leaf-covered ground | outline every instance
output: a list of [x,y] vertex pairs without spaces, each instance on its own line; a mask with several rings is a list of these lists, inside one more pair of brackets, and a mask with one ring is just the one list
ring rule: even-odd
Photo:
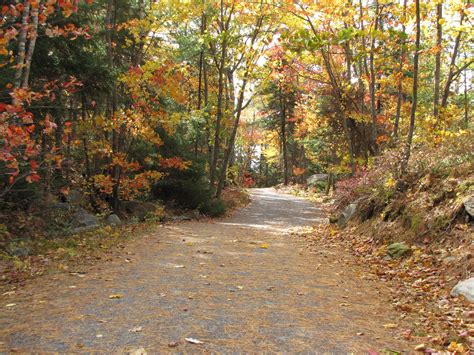
[[323,212],[307,201],[293,196],[278,194],[268,189],[257,189],[252,192],[252,203],[229,218],[213,222],[187,222],[162,226],[128,243],[122,252],[104,262],[55,275],[46,275],[31,281],[24,288],[5,290],[1,296],[0,337],[0,350],[77,352],[82,351],[129,351],[142,348],[149,352],[182,351],[273,351],[294,352],[313,351],[358,352],[414,349],[399,333],[406,325],[389,303],[389,290],[380,281],[364,276],[363,268],[356,265],[354,257],[344,250],[321,245],[316,253],[308,247],[308,242],[293,235],[309,226],[322,221]]

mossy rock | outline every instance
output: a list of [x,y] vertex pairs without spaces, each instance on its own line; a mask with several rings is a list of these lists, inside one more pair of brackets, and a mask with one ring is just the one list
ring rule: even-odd
[[410,247],[404,243],[393,243],[388,246],[388,255],[392,258],[400,258],[405,255],[411,251]]

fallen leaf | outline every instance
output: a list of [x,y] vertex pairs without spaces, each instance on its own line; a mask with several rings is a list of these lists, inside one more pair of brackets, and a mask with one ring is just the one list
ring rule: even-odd
[[185,268],[185,265],[176,265],[173,267],[178,268]]
[[386,323],[388,324],[384,324],[383,327],[387,329],[394,329],[398,327],[398,325],[393,323]]
[[185,338],[186,341],[193,344],[202,344],[205,343],[201,341],[193,338]]
[[109,295],[109,299],[119,299],[123,298],[123,295],[119,294],[111,294],[113,295]]
[[262,249],[268,249],[269,247],[269,245],[264,243],[265,244],[261,244],[260,247]]
[[417,351],[418,351],[422,352],[426,350],[426,345],[424,344],[420,344],[416,346],[415,349]]
[[9,303],[11,304],[7,304],[4,306],[10,308],[16,306],[16,303]]
[[236,286],[239,290],[243,290],[244,287],[242,286]]

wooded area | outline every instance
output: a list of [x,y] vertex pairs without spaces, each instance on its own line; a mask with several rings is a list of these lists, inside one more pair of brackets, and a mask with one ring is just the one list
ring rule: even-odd
[[36,199],[57,199],[76,188],[87,193],[96,212],[108,206],[117,213],[121,200],[172,198],[186,190],[199,190],[205,197],[190,208],[202,207],[205,199],[219,198],[227,183],[266,186],[278,183],[301,182],[312,173],[332,171],[342,177],[355,174],[371,165],[372,158],[383,155],[387,149],[400,149],[398,181],[407,169],[413,144],[430,144],[434,147],[448,140],[472,142],[470,106],[472,102],[472,12],[468,3],[461,1],[413,2],[365,1],[322,1],[315,4],[310,1],[172,1],[47,1],[8,1],[2,5],[1,47],[2,125],[2,201],[8,209],[24,206]]
[[[472,223],[474,219],[473,40],[474,11],[470,0],[293,0],[4,0],[0,6],[0,250],[0,272],[11,272],[12,280],[43,273],[34,268],[62,258],[88,259],[88,253],[119,243],[106,238],[120,234],[115,227],[146,228],[147,223],[215,217],[248,203],[249,197],[242,188],[279,186],[282,190],[312,198],[342,230],[329,225],[312,232],[323,235],[323,244],[336,234],[360,255],[403,274],[403,291],[427,278],[421,293],[441,294],[452,282],[472,276]],[[383,252],[395,244],[404,250],[400,255],[410,255],[410,268]],[[467,323],[458,315],[444,339],[451,339],[453,330],[466,332]],[[454,352],[468,351],[465,339],[452,347]],[[358,226],[343,230],[354,214]],[[380,271],[385,281],[396,274]],[[278,199],[266,190],[262,198]],[[274,216],[283,211],[274,203]],[[86,239],[91,230],[95,239]]]

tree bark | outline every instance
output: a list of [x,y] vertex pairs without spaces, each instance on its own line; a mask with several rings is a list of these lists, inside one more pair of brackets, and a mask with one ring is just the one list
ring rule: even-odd
[[370,104],[370,108],[372,127],[372,142],[375,152],[377,149],[377,138],[378,134],[377,123],[377,118],[376,99],[375,94],[376,88],[375,65],[374,60],[375,54],[375,33],[378,29],[379,4],[377,0],[375,0],[375,11],[374,28],[371,32],[371,37],[369,59],[370,80],[369,85]]
[[21,87],[26,89],[29,85],[29,78],[32,60],[33,55],[35,48],[36,41],[38,36],[38,15],[39,11],[38,8],[38,4],[37,4],[31,8],[32,26],[31,31],[29,34],[30,37],[29,42],[28,49],[26,54],[24,70],[22,82]]
[[210,169],[210,183],[211,189],[213,189],[216,177],[217,164],[220,152],[220,137],[221,123],[223,116],[224,94],[224,81],[225,67],[227,52],[227,32],[229,27],[229,23],[232,16],[233,7],[226,21],[224,23],[224,2],[221,0],[220,5],[220,10],[221,28],[223,36],[220,59],[218,69],[218,89],[217,104],[216,121],[212,157]]
[[281,87],[279,91],[280,101],[280,130],[282,155],[283,161],[284,181],[284,185],[288,185],[289,181],[288,161],[287,152],[286,128],[286,106],[285,99],[282,92]]
[[440,83],[441,68],[442,40],[442,22],[441,24],[442,16],[442,9],[443,5],[441,1],[437,5],[437,15],[436,19],[437,23],[437,38],[436,42],[437,50],[435,57],[435,62],[434,85],[433,108],[433,115],[437,123],[439,122],[439,109]]
[[16,59],[16,67],[14,81],[14,89],[20,88],[25,59],[26,45],[27,36],[28,28],[28,22],[30,10],[30,0],[24,0],[24,7],[22,17],[22,21],[19,35],[18,36],[18,53]]
[[[441,103],[441,107],[444,108],[446,107],[450,91],[450,87],[454,78],[455,74],[455,67],[456,61],[458,54],[462,33],[463,32],[459,31],[456,37],[454,46],[451,58],[450,63],[449,69],[445,84]],[[465,17],[465,12],[463,11],[461,15],[460,22],[461,26]]]
[[412,105],[411,105],[409,130],[406,143],[404,154],[402,158],[401,167],[401,174],[402,176],[406,173],[408,166],[409,159],[411,154],[411,149],[414,132],[415,128],[415,124],[418,94],[418,82],[419,60],[420,38],[421,33],[420,16],[420,0],[415,0],[416,12],[416,31],[415,48],[414,59],[413,82]]
[[[405,58],[405,48],[404,43],[400,43],[399,74],[397,92],[397,96],[396,115],[394,125],[393,135],[396,141],[398,140],[399,134],[399,126],[401,115],[401,109],[403,102],[403,66]],[[403,16],[402,33],[405,34],[406,32],[405,19],[407,11],[407,0],[404,0],[403,5]]]

